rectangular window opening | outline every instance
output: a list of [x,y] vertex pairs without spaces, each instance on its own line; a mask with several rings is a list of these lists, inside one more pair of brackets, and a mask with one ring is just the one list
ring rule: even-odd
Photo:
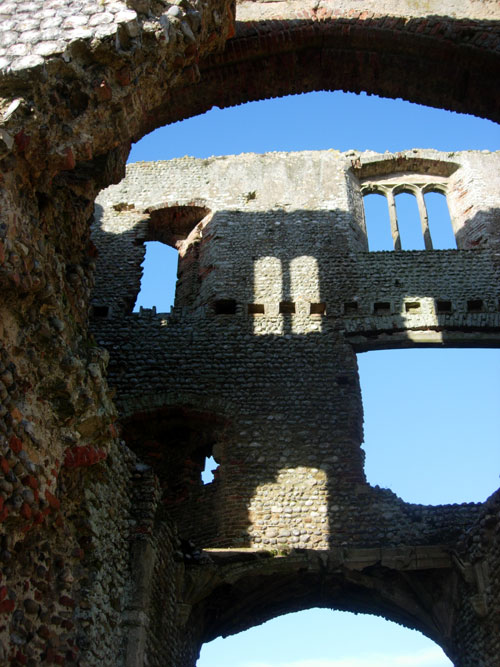
[[295,312],[295,303],[291,302],[280,302],[279,309],[280,314],[294,314]]
[[264,304],[260,304],[252,303],[253,304],[248,304],[248,314],[256,315],[263,314],[265,313],[265,309]]

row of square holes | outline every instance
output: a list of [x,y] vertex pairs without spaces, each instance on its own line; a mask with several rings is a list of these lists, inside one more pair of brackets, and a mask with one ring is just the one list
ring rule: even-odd
[[[228,315],[236,313],[237,303],[235,300],[224,299],[215,301],[214,306],[215,314],[223,314]],[[373,314],[378,315],[390,315],[392,311],[391,302],[375,302],[373,306]],[[479,299],[467,300],[467,312],[472,313],[478,313],[483,312],[484,308],[483,300]],[[435,304],[437,314],[446,314],[452,312],[452,302],[447,300],[436,300]],[[294,302],[282,301],[279,305],[279,314],[293,314],[297,311]],[[326,312],[326,304],[322,302],[309,304],[310,308],[309,315],[324,315]],[[345,315],[356,315],[359,311],[359,304],[353,301],[344,303],[343,310]],[[418,300],[411,302],[405,302],[405,312],[409,314],[418,314],[421,310],[421,304]],[[248,314],[256,315],[265,314],[265,308],[264,304],[251,303],[247,307]]]
[[[237,303],[233,300],[219,300],[214,302],[214,308],[215,314],[236,314]],[[282,301],[279,305],[279,314],[294,314],[296,311],[296,307],[294,302]],[[264,304],[250,303],[247,307],[247,313],[254,315],[265,314],[265,308]],[[310,315],[323,315],[326,311],[326,303],[310,303]]]

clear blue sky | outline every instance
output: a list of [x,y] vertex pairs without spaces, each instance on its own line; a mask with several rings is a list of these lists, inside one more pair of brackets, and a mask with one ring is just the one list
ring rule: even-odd
[[[433,504],[484,501],[500,484],[500,380],[500,350],[408,350],[365,353],[359,359],[365,414],[366,471],[370,483],[390,488],[407,501]],[[217,110],[155,131],[133,147],[129,161],[167,159],[189,155],[200,157],[238,153],[321,149],[395,151],[416,148],[433,148],[446,151],[474,149],[500,150],[500,126],[480,119],[372,96],[336,93],[314,93]],[[197,667],[445,667],[451,665],[440,649],[420,634],[375,617],[320,610],[285,616],[235,637],[217,640],[204,647]],[[145,283],[137,304],[165,311],[170,303],[162,303],[157,285],[175,281],[175,252],[167,249],[164,256],[152,246],[148,253],[145,275],[151,274],[156,287],[149,291]],[[435,215],[445,217],[442,206]]]

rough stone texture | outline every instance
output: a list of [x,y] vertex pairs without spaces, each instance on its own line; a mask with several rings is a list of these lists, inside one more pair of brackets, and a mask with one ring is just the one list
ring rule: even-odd
[[[498,119],[499,12],[497,3],[456,0],[441,2],[241,3],[236,22],[233,4],[220,0],[206,2],[33,0],[0,6],[0,340],[0,664],[163,665],[193,667],[202,641],[241,630],[283,612],[315,605],[377,613],[423,631],[441,645],[457,666],[496,667],[500,653],[498,626],[500,584],[498,491],[484,504],[436,507],[412,506],[365,482],[361,449],[362,417],[355,351],[418,344],[498,345],[498,154],[443,155],[428,150],[390,155],[328,153],[263,157],[254,156],[131,167],[125,182],[99,195],[94,242],[89,239],[96,194],[122,178],[130,143],[155,127],[212,107],[313,89],[364,90]],[[458,250],[368,253],[361,195],[367,188],[405,185],[446,189]],[[139,286],[143,244],[149,236],[177,246],[182,259],[176,306],[170,315],[129,314]],[[203,458],[212,451],[221,464],[215,482],[203,488],[199,479]],[[88,329],[90,310],[95,339]]]

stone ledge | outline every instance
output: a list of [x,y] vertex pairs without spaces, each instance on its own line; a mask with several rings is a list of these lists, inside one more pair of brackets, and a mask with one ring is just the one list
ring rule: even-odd
[[325,550],[311,550],[299,549],[287,551],[277,551],[247,548],[239,549],[204,549],[203,553],[209,557],[213,564],[224,566],[271,559],[290,562],[305,561],[310,565],[314,562],[321,563],[323,568],[327,570],[334,570],[340,568],[345,568],[353,570],[361,570],[377,565],[398,570],[416,570],[450,568],[453,564],[450,547],[446,545],[436,545],[434,546],[405,546],[393,548],[346,548],[342,547]]

